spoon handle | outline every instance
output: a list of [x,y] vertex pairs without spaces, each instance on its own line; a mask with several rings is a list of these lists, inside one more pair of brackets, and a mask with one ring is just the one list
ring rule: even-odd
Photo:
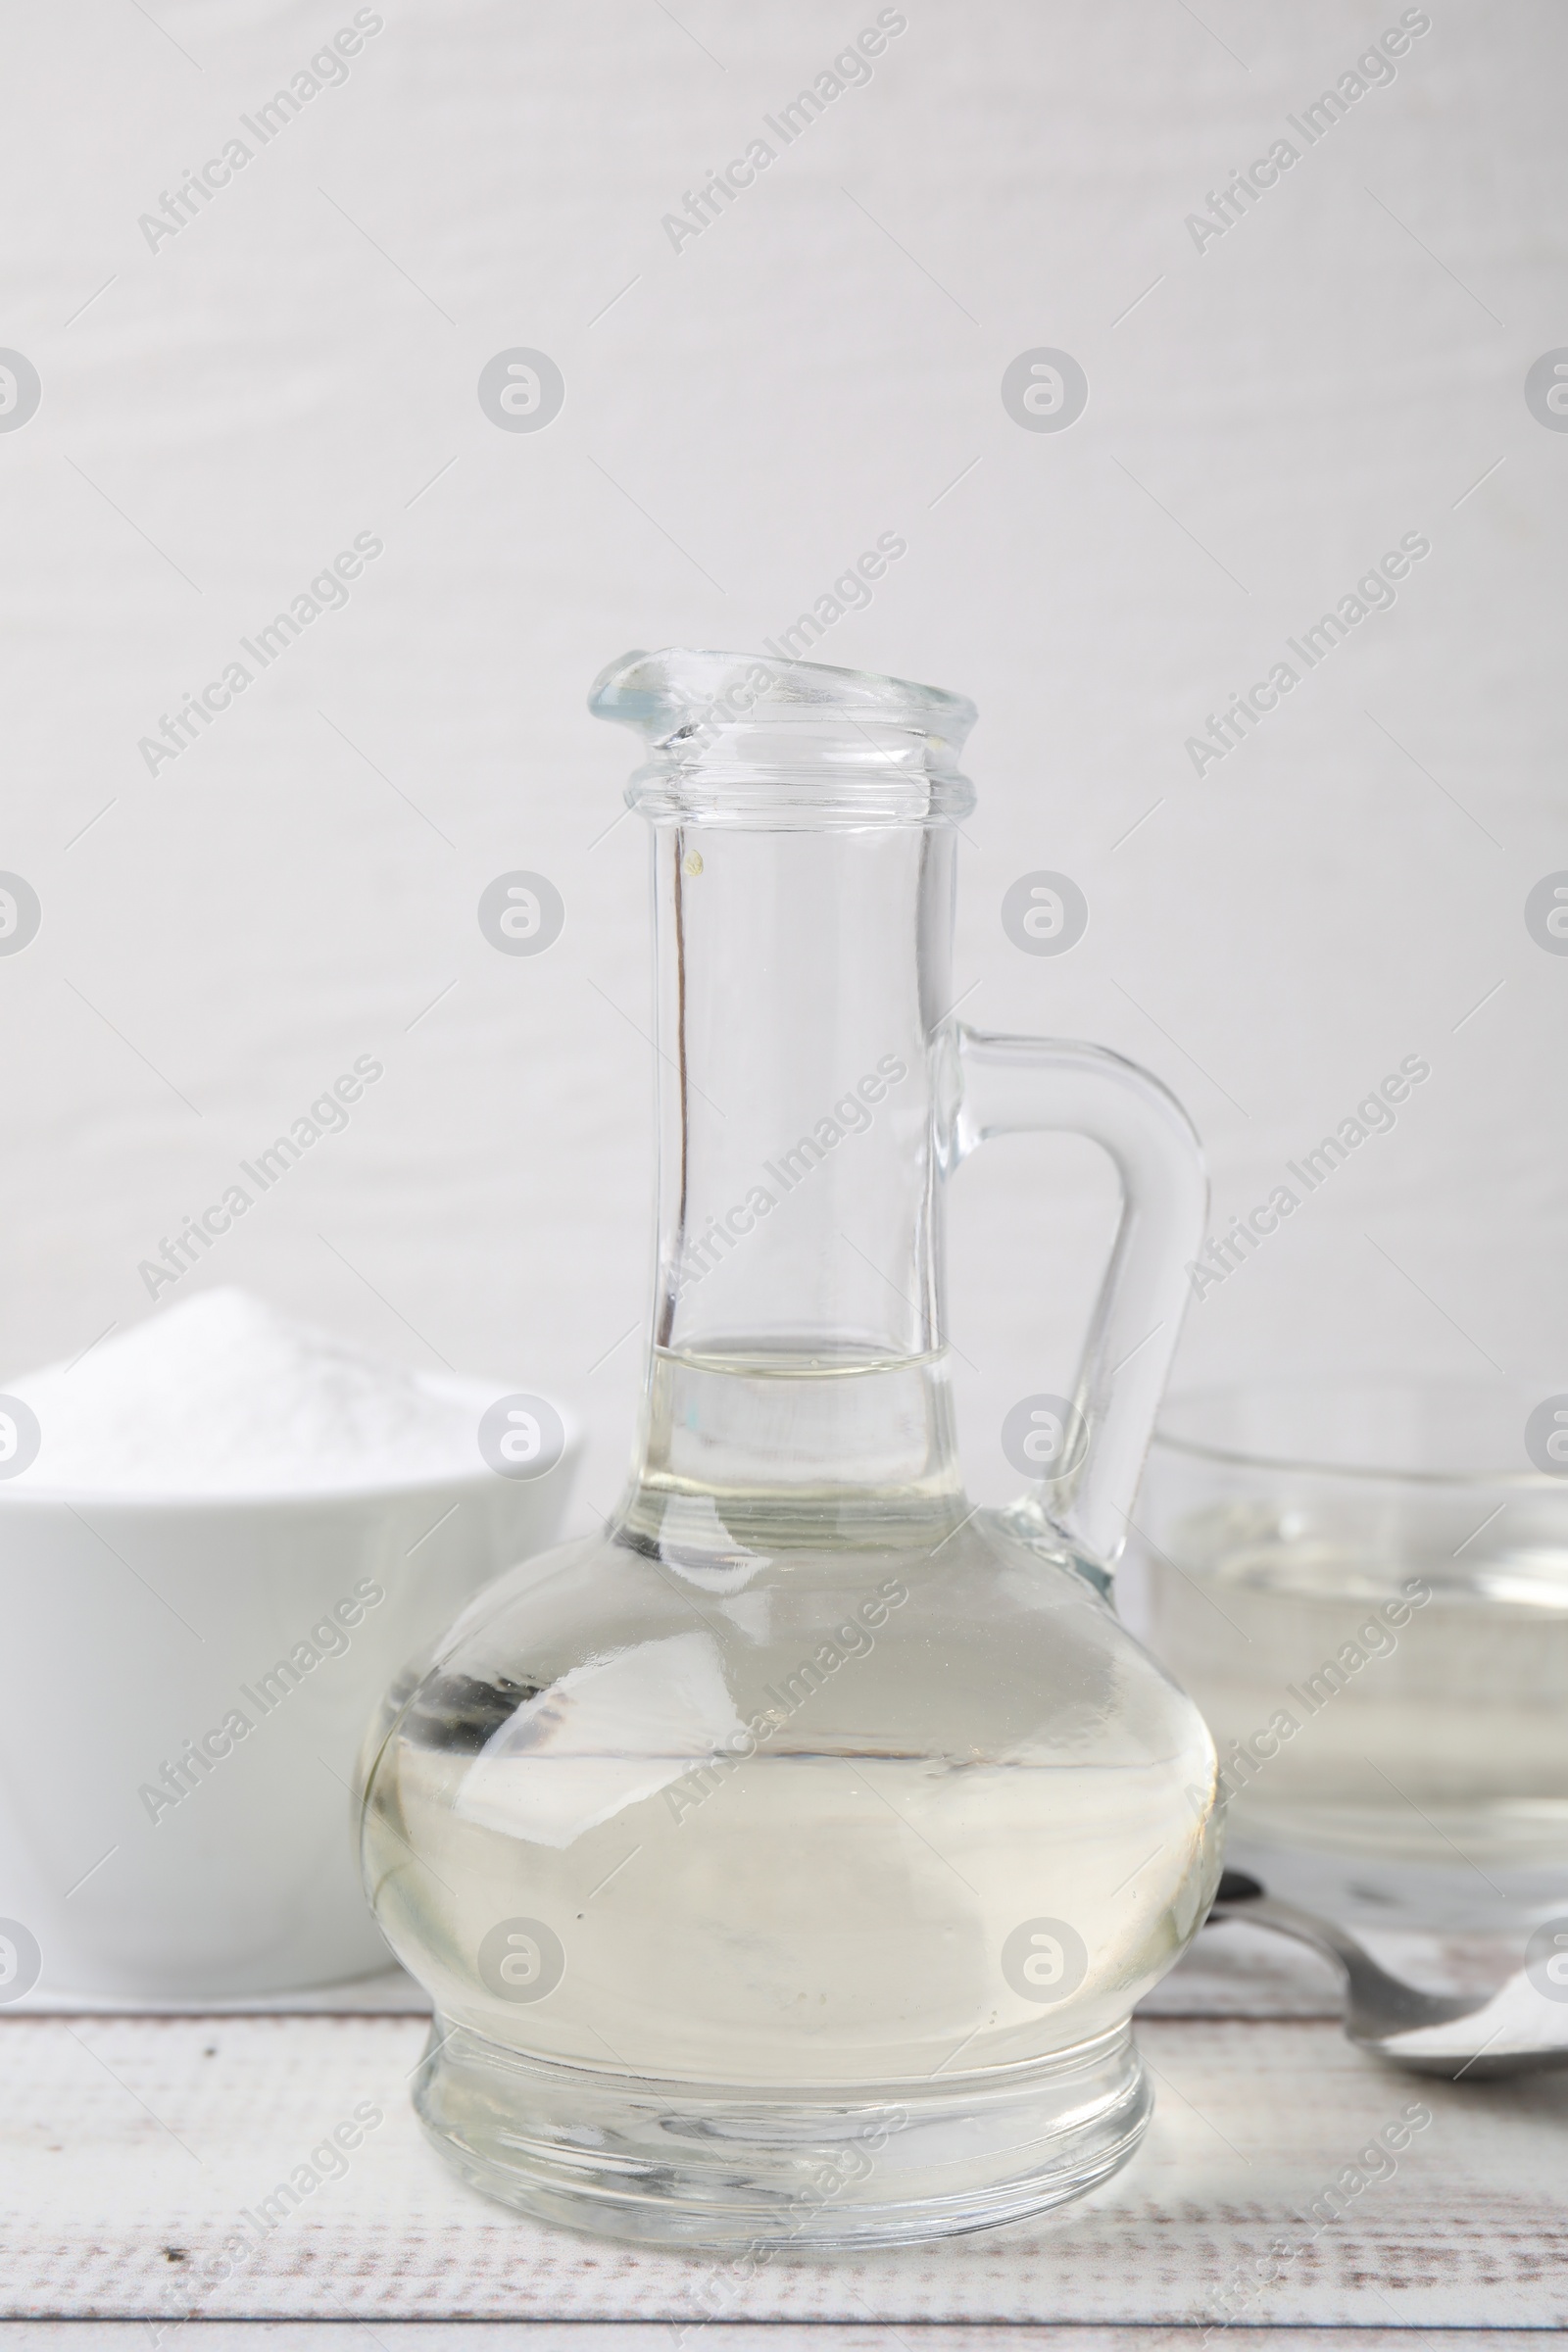
[[1206,1924],[1244,1919],[1308,1945],[1336,1963],[1345,1975],[1348,1999],[1346,2029],[1352,2039],[1369,2043],[1411,2029],[1447,2021],[1480,2005],[1471,1998],[1452,1999],[1421,1990],[1387,1973],[1356,1938],[1337,1923],[1267,1894],[1259,1882],[1240,1872],[1225,1872]]

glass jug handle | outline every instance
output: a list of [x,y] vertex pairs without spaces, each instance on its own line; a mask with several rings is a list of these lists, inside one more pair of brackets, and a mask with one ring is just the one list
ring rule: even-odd
[[1071,1131],[1099,1142],[1116,1164],[1122,1195],[1121,1218],[1090,1328],[1072,1400],[1081,1426],[1068,1434],[1067,1465],[1013,1506],[1029,1517],[1043,1515],[1096,1564],[1110,1569],[1124,1544],[1127,1521],[1190,1295],[1186,1267],[1203,1246],[1209,1189],[1196,1131],[1176,1097],[1147,1070],[1107,1050],[1087,1044],[983,1033],[955,1022],[950,1162],[955,1167],[984,1141],[1008,1133]]

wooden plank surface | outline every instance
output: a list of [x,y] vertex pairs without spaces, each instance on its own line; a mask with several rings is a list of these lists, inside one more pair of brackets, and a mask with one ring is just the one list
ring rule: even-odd
[[[89,2323],[92,2352],[158,2352],[158,2345],[182,2352],[361,2352],[368,2344],[388,2352],[672,2352],[676,2332],[668,2323],[567,2323],[494,2321],[377,2322],[373,2331],[359,2322],[194,2322],[178,2333],[139,2322]],[[704,2352],[1196,2352],[1202,2336],[1178,2334],[1164,2327],[1005,2327],[928,2325],[912,2340],[904,2330],[867,2322],[854,2328],[834,2323],[714,2326],[703,2339]],[[1280,2328],[1237,2340],[1232,2352],[1415,2352],[1423,2337],[1394,2328]],[[0,2322],[0,2352],[86,2352],[82,2322]],[[1429,2339],[1436,2352],[1541,2352],[1545,2340],[1540,2331],[1454,2329]]]
[[[377,2322],[372,2334],[363,2322],[195,2322],[179,2333],[137,2322],[90,2323],[92,2352],[149,2352],[156,2342],[187,2352],[351,2352],[369,2343],[386,2352],[671,2352],[676,2332],[667,2322],[576,2323],[497,2321]],[[1068,2335],[1058,2327],[1008,2325],[1004,2335],[996,2327],[932,2324],[912,2339],[915,2352],[1195,2352],[1201,2335],[1182,2336],[1165,2327],[1074,2327]],[[702,2352],[910,2352],[910,2340],[902,2330],[866,2322],[853,2328],[842,2324],[717,2324],[705,2333]],[[1250,2344],[1270,2352],[1413,2352],[1421,2337],[1394,2328],[1283,2328],[1237,2340],[1232,2352]],[[0,2352],[85,2352],[80,2322],[0,2322]],[[1444,2352],[1540,2352],[1544,2340],[1539,2331],[1465,2328],[1445,2331],[1432,2342]]]
[[[853,2325],[1007,2322],[1200,2328],[1207,2323],[1370,2328],[1568,2328],[1568,2080],[1452,2085],[1419,2082],[1365,2060],[1325,2022],[1147,2019],[1139,2033],[1159,2091],[1155,2125],[1134,2165],[1095,2196],[1043,2221],[916,2250],[820,2262],[782,2257],[743,2281],[711,2263],[615,2247],[532,2225],[464,2188],[423,2144],[406,2095],[425,2028],[409,2018],[12,2019],[0,2023],[4,2179],[0,2230],[0,2318],[391,2321],[450,2319],[839,2322]],[[363,2101],[381,2111],[341,2180],[327,2180],[224,2282],[204,2274],[237,2221]],[[1307,2208],[1380,2130],[1419,2098],[1433,2115],[1385,2179],[1369,2180],[1339,2221],[1320,2228]]]

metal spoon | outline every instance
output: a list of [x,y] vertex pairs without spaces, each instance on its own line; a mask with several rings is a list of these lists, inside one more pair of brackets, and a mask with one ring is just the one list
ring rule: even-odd
[[1345,1973],[1348,1994],[1344,2031],[1355,2045],[1408,2070],[1448,2079],[1478,2079],[1568,2065],[1568,2006],[1542,1995],[1522,1969],[1493,1994],[1479,1997],[1436,1995],[1407,1984],[1379,1966],[1361,1944],[1339,1924],[1268,1895],[1257,1880],[1229,1870],[1223,1874],[1208,1923],[1241,1918],[1305,1943],[1336,1962]]

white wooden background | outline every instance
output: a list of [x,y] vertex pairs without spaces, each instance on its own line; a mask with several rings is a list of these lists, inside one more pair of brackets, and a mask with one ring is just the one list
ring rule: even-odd
[[[841,0],[397,0],[342,88],[320,94],[176,240],[150,251],[137,217],[354,15],[356,0],[79,0],[5,11],[6,344],[29,356],[46,388],[26,429],[0,434],[7,645],[0,860],[39,891],[46,916],[26,953],[0,958],[2,1382],[153,1310],[137,1263],[368,1049],[386,1079],[171,1296],[223,1280],[419,1365],[449,1364],[564,1397],[589,1424],[577,1526],[612,1499],[636,1412],[648,1257],[652,1073],[644,826],[618,817],[633,743],[586,714],[593,674],[629,645],[760,646],[888,528],[909,549],[820,656],[956,687],[977,700],[954,992],[977,1027],[1096,1039],[1153,1067],[1201,1126],[1219,1234],[1407,1053],[1431,1058],[1433,1082],[1186,1322],[1180,1376],[1497,1365],[1568,1389],[1568,1190],[1544,1179],[1568,1147],[1561,1043],[1568,965],[1526,934],[1525,894],[1561,866],[1568,703],[1559,688],[1568,442],[1526,409],[1525,370],[1566,344],[1568,9],[1558,0],[1429,0],[1433,28],[1234,231],[1199,254],[1184,218],[1399,18],[1406,0],[905,0],[909,29],[698,244],[673,252],[661,218],[878,14]],[[977,1154],[954,1189],[950,1234],[956,1394],[972,1499],[1011,1498],[1000,1427],[1019,1396],[1068,1387],[1113,1215],[1109,1165],[1066,1136]],[[1433,554],[1238,753],[1197,778],[1184,739],[1408,530]],[[176,764],[146,773],[141,732],[367,526],[386,554]],[[474,919],[480,891],[516,867],[546,872],[569,907],[563,938],[540,958],[497,956]],[[1000,924],[1003,893],[1037,868],[1071,873],[1093,911],[1071,955],[1022,956]],[[475,397],[481,367],[518,345],[548,351],[569,389],[547,432],[498,432]],[[1021,432],[999,397],[1004,368],[1042,345],[1078,357],[1093,392],[1071,431]]]
[[[411,2013],[177,2017],[12,2014],[0,2024],[0,2345],[181,2342],[155,2324],[187,2321],[186,2345],[475,2344],[527,2340],[533,2352],[667,2352],[673,2324],[715,2312],[701,2352],[781,2352],[808,2325],[813,2352],[907,2343],[919,2327],[921,2352],[974,2352],[982,2327],[1072,2328],[1075,2350],[1201,2336],[1218,2320],[1325,2352],[1348,2330],[1365,2350],[1439,2328],[1453,2349],[1499,2330],[1568,2330],[1568,2076],[1447,2087],[1388,2071],[1350,2049],[1333,2019],[1328,1976],[1260,1940],[1261,1978],[1229,1929],[1170,1981],[1139,2034],[1157,2085],[1156,2120],[1135,2163],[1103,2190],[1049,2219],[938,2246],[824,2262],[783,2258],[714,2302],[701,2291],[710,2264],[612,2246],[530,2224],[466,2189],[424,2146],[407,2100],[426,2023]],[[384,2110],[341,2180],[325,2183],[220,2287],[200,2277],[243,2206],[253,2205],[361,2100]],[[1316,2231],[1306,2208],[1369,2137],[1418,2097],[1434,2121],[1335,2225]],[[1254,2292],[1258,2261],[1278,2277]]]

